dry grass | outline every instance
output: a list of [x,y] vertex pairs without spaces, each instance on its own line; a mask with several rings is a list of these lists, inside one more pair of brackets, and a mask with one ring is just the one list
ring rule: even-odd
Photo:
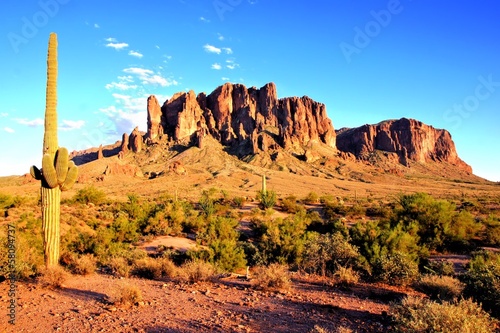
[[123,277],[125,278],[130,276],[131,270],[131,265],[129,265],[128,261],[126,258],[120,257],[113,257],[108,261],[107,265],[111,270],[112,274],[118,277]]
[[285,265],[275,263],[266,267],[262,266],[257,267],[252,275],[254,277],[252,281],[252,286],[259,289],[269,290],[288,291],[291,287],[291,282],[288,271],[288,267]]
[[426,294],[433,299],[438,300],[446,301],[450,301],[458,299],[462,293],[464,289],[464,284],[457,279],[449,276],[428,275],[424,275],[414,284],[414,288]]
[[360,278],[360,276],[358,272],[354,270],[350,267],[344,267],[340,266],[334,274],[335,284],[344,287],[349,287],[354,285],[358,283]]
[[184,280],[190,283],[200,282],[203,281],[207,281],[215,277],[216,271],[215,267],[211,264],[207,262],[199,260],[194,261],[190,261],[186,263],[179,269],[178,276],[181,280]]
[[64,287],[64,284],[70,275],[66,270],[60,266],[56,266],[52,267],[41,269],[41,274],[38,278],[38,282],[44,287],[49,288],[60,289]]
[[116,305],[124,306],[128,306],[135,305],[143,300],[142,293],[140,289],[135,285],[127,284],[123,284],[116,287],[110,298],[110,302]]
[[417,297],[408,297],[403,300],[401,304],[393,305],[392,309],[393,319],[395,323],[397,332],[418,333],[430,333],[434,332],[449,333],[491,333],[495,332],[496,322],[476,303],[471,300],[465,300],[463,299],[456,303],[452,303],[446,302],[440,303]]

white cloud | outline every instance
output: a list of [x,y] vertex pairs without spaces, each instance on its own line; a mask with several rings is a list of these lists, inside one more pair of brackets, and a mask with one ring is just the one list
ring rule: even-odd
[[160,46],[156,45],[154,46],[158,49],[160,49]]
[[211,68],[217,70],[219,70],[223,67],[219,64],[217,63],[213,63],[215,64],[212,64]]
[[5,127],[2,129],[6,132],[10,133],[14,133],[15,132],[12,128],[6,127]]
[[81,120],[76,121],[66,120],[62,120],[62,125],[59,126],[59,129],[63,131],[69,131],[82,128],[85,124],[85,121]]
[[24,125],[31,127],[36,127],[44,125],[44,120],[40,118],[32,119],[34,120],[29,120],[25,118],[17,118],[13,119],[19,124]]
[[224,81],[229,81],[230,79],[226,77],[225,77],[220,78]]
[[110,37],[104,40],[108,41],[106,42],[117,42],[117,39],[115,38]]
[[204,45],[204,50],[209,53],[214,53],[219,54],[221,53],[221,49],[211,45],[207,44]]
[[94,28],[99,29],[100,28],[99,24],[95,23],[94,24]]
[[116,50],[120,50],[124,48],[127,48],[129,45],[126,43],[111,43],[113,42],[106,44],[106,47],[110,47],[115,49]]
[[154,73],[152,70],[140,68],[133,67],[131,68],[127,68],[123,70],[125,73],[135,75],[140,79],[142,84],[150,84],[159,85],[163,87],[166,87],[174,85],[174,86],[179,84],[176,80],[170,78],[166,78],[162,76],[158,73]]
[[225,52],[227,53],[225,54],[231,54],[233,53],[232,49],[228,47],[225,47],[221,49]]
[[223,35],[219,33],[218,34],[218,40],[223,41],[225,39]]
[[7,117],[8,115],[8,113],[3,112],[1,113],[0,114],[0,118],[3,117]]
[[144,55],[136,51],[131,50],[128,54],[131,56],[137,57],[138,58],[142,58],[143,56]]
[[201,16],[203,17],[200,17],[200,21],[204,22],[205,23],[210,23],[210,20],[205,18],[206,17]]
[[123,90],[136,89],[137,87],[137,85],[130,85],[125,82],[113,82],[109,84],[106,84],[105,88],[109,90],[114,89]]
[[227,68],[232,70],[236,68],[237,67],[239,67],[239,64],[235,63],[236,62],[232,59],[227,59],[229,60],[226,60],[227,65],[226,66]]

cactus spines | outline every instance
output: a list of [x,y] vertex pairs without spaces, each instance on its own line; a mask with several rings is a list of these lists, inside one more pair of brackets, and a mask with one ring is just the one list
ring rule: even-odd
[[55,158],[55,167],[57,175],[58,185],[62,185],[66,179],[66,178],[68,171],[68,158],[69,154],[67,149],[63,147],[61,147],[57,150]]
[[33,178],[37,180],[41,180],[42,178],[42,174],[40,170],[35,166],[33,164],[30,169],[30,173]]
[[46,103],[44,127],[45,129],[44,133],[43,154],[49,154],[53,158],[58,148],[57,129],[57,77],[58,73],[57,58],[57,36],[55,33],[51,33],[49,39],[47,63],[47,75],[46,98]]
[[42,159],[42,174],[48,188],[53,189],[59,186],[56,170],[53,164],[53,159],[49,154],[45,154]]
[[263,173],[262,178],[262,193],[265,195],[267,191],[266,186],[266,177]]

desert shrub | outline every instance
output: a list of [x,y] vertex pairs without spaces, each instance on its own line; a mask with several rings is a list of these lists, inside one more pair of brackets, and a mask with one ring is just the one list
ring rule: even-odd
[[265,209],[271,208],[275,206],[277,199],[276,191],[268,190],[265,192],[259,191],[257,195],[257,198],[262,208]]
[[440,260],[436,261],[429,261],[424,265],[424,269],[430,272],[435,275],[444,276],[453,276],[455,275],[455,271],[453,262],[446,260]]
[[137,303],[142,301],[143,298],[141,290],[135,285],[125,284],[121,284],[116,287],[112,294],[110,298],[110,302],[116,305],[128,306],[137,304]]
[[207,247],[206,259],[222,270],[227,271],[231,271],[235,269],[243,267],[246,265],[245,254],[242,247],[237,243],[240,235],[236,229],[239,225],[239,222],[235,219],[217,216],[209,219],[206,229],[201,233],[197,237],[201,244]]
[[309,192],[307,196],[303,199],[304,203],[309,204],[315,204],[319,203],[320,199],[318,194],[315,192]]
[[275,262],[290,263],[296,263],[299,261],[303,251],[305,242],[307,237],[305,232],[310,220],[305,211],[301,211],[294,215],[291,215],[283,219],[279,218],[271,220],[258,221],[255,227],[255,231],[258,239],[257,246],[259,249],[263,262],[268,263]]
[[159,204],[150,210],[149,216],[142,219],[139,223],[139,227],[144,235],[150,234],[155,235],[176,235],[181,233],[183,228],[184,222],[192,216],[192,207],[188,204],[182,201],[174,201],[170,200]]
[[96,235],[86,232],[80,232],[76,229],[72,228],[70,231],[65,234],[61,242],[63,244],[67,243],[66,247],[69,251],[74,252],[80,254],[95,254],[97,250],[98,245],[98,241],[95,236]]
[[354,333],[356,332],[347,327],[343,326],[336,326],[338,327],[334,330],[327,329],[322,327],[318,325],[315,325],[312,330],[309,331],[309,333]]
[[281,206],[283,211],[292,214],[294,214],[301,209],[304,209],[303,206],[297,203],[297,197],[293,195],[291,195],[281,200]]
[[413,260],[417,262],[420,257],[426,256],[426,248],[418,245],[419,238],[416,234],[416,228],[409,228],[404,229],[402,225],[398,225],[392,228],[386,221],[367,221],[356,223],[349,231],[353,244],[359,248],[360,253],[366,262],[373,266],[380,257],[384,255],[392,254],[397,252],[404,253]]
[[500,254],[496,254],[488,252],[478,252],[480,253],[475,253],[468,266],[466,273],[462,276],[462,280],[465,284],[464,295],[468,297],[472,297],[476,301],[481,303],[484,308],[489,311],[496,317],[500,318]]
[[245,204],[246,203],[246,199],[243,197],[238,196],[233,198],[233,202],[234,206],[238,208],[242,208]]
[[343,287],[349,287],[358,283],[360,277],[359,273],[352,268],[350,267],[338,266],[338,267],[334,274],[335,282],[335,284],[340,286]]
[[87,204],[91,203],[95,205],[98,205],[104,202],[106,198],[106,194],[101,190],[98,189],[92,185],[89,185],[77,191],[73,198],[73,201],[78,203]]
[[[33,214],[28,214],[22,214],[16,225],[15,242],[16,256],[14,273],[18,279],[26,279],[35,275],[41,270],[44,265],[42,234],[41,233],[41,219],[35,218]],[[8,264],[9,258],[9,253],[8,238],[6,232],[7,228],[0,228],[0,276],[7,277],[11,274],[11,268]]]
[[289,290],[291,287],[291,282],[288,271],[288,266],[276,263],[274,263],[267,266],[257,266],[252,274],[252,286],[259,289],[268,290]]
[[135,261],[133,265],[132,274],[138,277],[153,280],[158,279],[162,277],[162,270],[160,262],[150,257],[146,257]]
[[500,246],[500,218],[497,217],[490,214],[483,222],[484,226],[483,238],[486,244],[493,246]]
[[463,299],[456,303],[450,303],[446,302],[440,303],[416,297],[407,297],[399,304],[393,304],[391,308],[396,332],[415,333],[432,333],[436,332],[449,333],[494,333],[496,324],[490,317],[479,305],[470,300]]
[[111,274],[112,274],[118,277],[129,277],[132,269],[132,266],[126,258],[120,257],[112,257],[107,263],[108,268],[111,270]]
[[464,284],[457,279],[449,276],[427,275],[423,275],[418,281],[414,283],[414,288],[428,295],[431,299],[445,301],[452,301],[458,299],[461,295],[464,288]]
[[300,267],[309,272],[318,273],[322,274],[324,276],[329,273],[333,273],[341,267],[349,266],[354,264],[359,255],[358,248],[349,243],[349,238],[338,232],[334,234],[321,234],[313,233],[307,240]]
[[344,203],[337,200],[332,200],[334,201],[326,201],[324,204],[324,209],[325,217],[328,219],[335,219],[337,218],[346,216],[348,211],[348,207],[344,205]]
[[116,242],[123,242],[132,243],[138,240],[139,236],[137,223],[135,221],[131,220],[122,214],[114,220],[110,227],[114,234],[113,241]]
[[216,271],[215,267],[211,264],[207,262],[200,260],[192,260],[194,261],[189,261],[182,265],[179,271],[179,277],[185,280],[190,283],[200,282],[209,280],[215,277]]
[[38,281],[43,287],[59,289],[63,287],[65,282],[69,278],[69,273],[60,266],[54,266],[52,267],[44,268],[40,270],[41,275],[37,279]]
[[406,285],[411,283],[417,279],[419,274],[418,268],[418,264],[407,255],[403,253],[397,252],[396,253],[383,255],[376,260],[373,267],[373,277],[376,279],[392,285]]
[[94,273],[97,267],[97,261],[94,255],[90,254],[80,255],[70,252],[66,252],[61,255],[60,262],[63,266],[67,267],[70,272],[74,274],[85,275],[89,275]]

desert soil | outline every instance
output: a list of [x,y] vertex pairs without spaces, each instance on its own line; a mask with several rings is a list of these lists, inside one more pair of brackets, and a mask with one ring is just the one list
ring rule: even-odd
[[[228,277],[209,282],[190,284],[172,281],[159,281],[131,278],[117,278],[100,273],[87,276],[71,276],[62,289],[48,289],[34,282],[18,282],[18,301],[16,325],[8,325],[5,314],[1,319],[0,332],[145,332],[309,332],[315,325],[332,330],[339,326],[350,328],[357,332],[387,332],[389,323],[388,314],[389,310],[388,301],[400,299],[406,291],[384,285],[358,285],[349,291],[326,285],[321,278],[294,274],[292,290],[285,292],[260,291],[252,287],[249,281],[235,277]],[[133,306],[116,306],[109,301],[122,285],[135,285],[142,291],[143,301]],[[8,284],[5,280],[0,285],[0,304],[5,313],[9,299],[7,295]]]

